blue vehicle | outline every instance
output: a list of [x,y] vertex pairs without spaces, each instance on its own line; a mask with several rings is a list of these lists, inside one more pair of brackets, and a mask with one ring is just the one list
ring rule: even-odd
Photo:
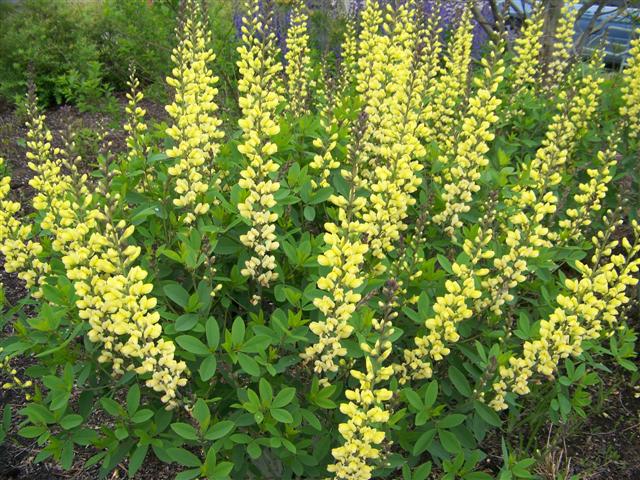
[[[579,53],[586,56],[590,55],[597,48],[604,47],[605,53],[604,61],[611,65],[624,65],[629,55],[630,41],[634,38],[635,30],[640,24],[640,2],[634,2],[626,0],[607,0],[601,5],[597,4],[587,8],[577,20],[575,26],[575,36],[576,48]],[[531,3],[521,0],[511,1],[509,12],[510,19],[520,22],[532,13]],[[581,10],[584,4],[579,2],[575,8]],[[638,6],[630,7],[630,3]]]
[[620,12],[620,2],[610,1],[603,7],[593,6],[587,9],[583,15],[576,21],[576,42],[582,53],[588,55],[597,48],[604,47],[605,55],[605,62],[615,65],[624,65],[629,55],[630,42],[633,38],[635,29],[640,18],[640,8],[626,8],[624,12]]

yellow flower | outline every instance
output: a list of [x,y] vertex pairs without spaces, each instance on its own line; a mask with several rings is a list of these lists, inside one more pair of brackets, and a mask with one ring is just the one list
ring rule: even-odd
[[290,25],[287,31],[286,41],[287,51],[285,55],[285,73],[287,81],[288,107],[294,116],[299,116],[308,112],[310,89],[314,86],[311,77],[311,64],[309,44],[309,36],[307,30],[308,17],[305,11],[306,8],[302,0],[296,0],[291,11]]
[[[442,68],[442,74],[437,79],[429,93],[430,99],[428,107],[424,110],[423,119],[426,129],[423,138],[427,141],[435,140],[443,153],[451,152],[454,146],[453,138],[461,108],[461,104],[467,84],[471,59],[471,53],[473,38],[473,26],[470,8],[466,4],[459,25],[454,32],[444,57],[444,64]],[[436,32],[438,27],[432,26],[431,30]],[[431,38],[437,39],[439,35]]]
[[138,160],[142,160],[142,164],[143,176],[141,182],[136,185],[136,190],[140,192],[144,192],[153,179],[153,172],[147,167],[147,156],[149,152],[149,141],[147,137],[147,126],[144,119],[146,111],[139,106],[144,97],[143,93],[140,90],[140,84],[135,74],[135,69],[132,69],[127,83],[129,90],[126,95],[128,103],[125,109],[127,120],[123,127],[127,134],[126,143],[128,148],[127,157],[127,161],[131,163]]
[[491,128],[499,119],[495,112],[501,103],[496,93],[503,79],[505,69],[502,57],[504,50],[503,44],[495,45],[489,59],[482,58],[483,76],[475,81],[478,89],[473,97],[469,99],[469,107],[462,121],[461,130],[457,138],[448,139],[453,146],[451,158],[448,158],[448,149],[440,157],[440,162],[446,165],[444,176],[446,183],[443,188],[442,198],[445,203],[444,210],[433,217],[434,224],[446,224],[445,231],[451,236],[464,225],[460,216],[470,210],[472,197],[481,189],[477,183],[483,169],[490,163],[486,155],[489,150],[489,144],[494,138]]
[[[340,424],[338,429],[344,440],[343,445],[332,450],[332,454],[336,462],[328,466],[328,471],[335,474],[335,478],[349,480],[359,479],[370,480],[372,472],[370,462],[380,457],[379,445],[385,440],[385,433],[381,427],[389,421],[390,413],[384,409],[384,402],[390,401],[393,395],[389,389],[375,387],[381,382],[388,380],[392,372],[392,368],[381,365],[391,352],[391,343],[388,341],[394,330],[388,319],[382,319],[375,325],[379,336],[374,349],[366,348],[369,352],[365,357],[365,371],[351,370],[351,376],[359,382],[359,388],[345,390],[345,396],[350,401],[340,404],[340,411],[347,417],[346,422]],[[379,350],[382,345],[388,346],[383,350]]]
[[219,141],[224,135],[220,128],[222,122],[216,115],[218,107],[214,100],[218,92],[215,86],[219,80],[208,67],[215,60],[215,54],[208,47],[211,35],[204,22],[205,14],[202,3],[196,0],[186,0],[185,5],[185,17],[178,32],[179,42],[173,51],[172,57],[174,64],[172,75],[166,82],[175,89],[174,102],[165,108],[175,123],[165,131],[176,142],[167,152],[167,156],[176,160],[175,164],[168,169],[169,176],[174,177],[175,184],[174,191],[178,196],[173,199],[173,204],[180,209],[189,209],[181,218],[184,223],[189,224],[194,221],[196,215],[204,215],[210,210],[204,202],[204,196],[211,187],[217,187],[221,182],[220,172],[216,172],[213,166],[220,149]]
[[[279,170],[279,166],[272,158],[277,152],[277,145],[272,139],[280,130],[275,111],[283,101],[282,88],[277,79],[283,66],[277,59],[274,32],[268,32],[257,2],[247,1],[247,14],[243,18],[242,44],[238,49],[239,56],[238,65],[241,76],[238,85],[240,95],[239,104],[242,110],[242,118],[238,121],[243,133],[238,150],[246,159],[245,168],[241,171],[239,185],[249,193],[245,200],[237,206],[241,216],[248,220],[250,227],[248,232],[240,236],[240,241],[253,251],[253,255],[246,263],[240,274],[256,279],[261,286],[266,287],[278,278],[275,258],[272,253],[279,248],[275,233],[275,224],[279,215],[272,210],[276,205],[275,195],[281,187],[274,174]],[[303,48],[300,41],[295,48]],[[296,35],[302,34],[297,26]],[[300,23],[304,23],[303,18],[298,18]]]
[[621,90],[623,95],[624,105],[620,108],[620,112],[627,120],[630,138],[637,139],[640,135],[640,27],[635,33],[635,38],[631,41],[628,60],[624,72],[624,80],[625,84]]
[[562,359],[572,356],[579,356],[582,352],[582,345],[585,340],[591,340],[599,338],[606,327],[611,328],[616,324],[621,308],[631,300],[625,294],[627,287],[637,285],[638,281],[634,276],[640,269],[640,226],[633,220],[632,225],[635,236],[635,243],[624,242],[625,255],[611,255],[620,242],[609,239],[616,228],[616,224],[609,224],[607,229],[594,237],[594,251],[592,267],[576,262],[582,276],[577,280],[569,279],[565,280],[566,293],[559,294],[555,299],[558,305],[548,318],[540,322],[539,339],[525,342],[521,356],[511,356],[508,361],[509,366],[501,366],[499,370],[499,380],[492,384],[496,395],[490,404],[496,411],[508,408],[504,398],[509,389],[515,394],[524,395],[530,392],[529,383],[532,376],[536,373],[552,378]]
[[526,89],[530,89],[535,86],[535,76],[537,75],[540,62],[540,53],[542,46],[541,42],[543,33],[544,21],[544,9],[540,8],[540,3],[535,13],[526,19],[520,35],[515,41],[514,48],[516,55],[513,61],[514,66],[512,87],[515,92]]

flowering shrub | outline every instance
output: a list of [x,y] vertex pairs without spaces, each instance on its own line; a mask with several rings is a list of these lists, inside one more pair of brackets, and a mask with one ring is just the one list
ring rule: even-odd
[[[482,466],[484,442],[493,431],[509,432],[517,418],[535,428],[537,411],[555,423],[585,411],[588,386],[598,382],[595,356],[608,355],[630,370],[635,337],[624,321],[640,265],[640,230],[635,211],[619,199],[618,166],[637,153],[638,44],[625,75],[622,96],[605,100],[599,55],[585,65],[566,63],[573,14],[567,9],[559,27],[558,51],[546,69],[537,63],[542,29],[539,14],[526,23],[510,63],[504,39],[497,38],[475,68],[471,62],[473,18],[464,9],[450,38],[444,41],[436,8],[429,17],[410,0],[395,7],[370,0],[346,29],[341,65],[315,62],[306,30],[307,16],[303,2],[293,1],[286,53],[281,59],[267,10],[261,2],[248,1],[238,53],[240,128],[221,122],[206,13],[200,0],[184,1],[168,84],[174,91],[164,142],[149,135],[137,79],[132,75],[126,125],[128,153],[100,153],[93,173],[76,154],[73,137],[54,149],[46,121],[30,95],[27,146],[33,198],[29,206],[12,200],[10,170],[0,175],[0,244],[5,270],[24,280],[30,295],[6,311],[12,333],[1,341],[0,368],[10,376],[3,387],[29,396],[17,413],[5,406],[5,419],[15,414],[19,434],[41,446],[36,461],[51,459],[70,469],[79,446],[92,448],[85,469],[97,464],[102,477],[125,462],[131,478],[149,456],[183,467],[177,478],[387,478],[426,479],[432,470],[451,478],[493,478]],[[505,450],[501,478],[530,478],[531,459],[519,459]],[[18,372],[11,363],[18,356],[28,357],[30,366]]]

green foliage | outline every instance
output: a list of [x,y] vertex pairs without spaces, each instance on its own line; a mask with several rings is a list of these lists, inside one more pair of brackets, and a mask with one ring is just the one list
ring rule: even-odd
[[[27,0],[16,5],[0,6],[2,13],[0,17],[0,96],[12,100],[25,94],[28,76],[32,76],[34,81],[38,86],[38,93],[42,101],[47,104],[63,100],[65,96],[58,86],[70,73],[74,79],[75,86],[100,76],[99,51],[98,44],[90,34],[95,25],[95,5],[91,3],[73,6],[65,2],[52,2],[45,0]],[[73,96],[78,94],[69,84],[67,93]],[[98,100],[85,95],[99,92],[83,92],[85,100]]]
[[[370,200],[364,184],[354,188],[346,174],[352,145],[358,145],[359,96],[354,85],[344,85],[345,102],[337,111],[336,155],[343,163],[329,173],[327,186],[317,186],[318,173],[312,166],[320,140],[329,144],[326,120],[318,110],[296,117],[278,108],[278,130],[272,137],[279,171],[269,179],[280,183],[274,195],[277,281],[262,286],[241,272],[252,253],[240,240],[251,226],[239,208],[249,194],[239,183],[245,163],[242,133],[237,130],[235,46],[227,3],[212,11],[214,51],[219,55],[212,69],[219,75],[224,118],[228,132],[214,160],[215,167],[203,196],[210,209],[189,225],[174,201],[174,160],[165,153],[174,145],[162,126],[144,138],[145,145],[117,155],[101,155],[98,135],[88,129],[77,130],[74,147],[86,162],[78,166],[71,157],[47,181],[51,191],[61,190],[54,223],[47,225],[49,205],[26,214],[23,223],[32,227],[22,241],[39,241],[50,268],[31,292],[43,294],[5,307],[0,287],[1,326],[11,321],[13,332],[0,340],[2,360],[26,355],[34,361],[20,375],[35,380],[31,399],[18,409],[5,405],[0,423],[0,443],[12,428],[39,447],[34,462],[53,461],[65,469],[98,466],[100,479],[124,464],[131,479],[152,456],[178,467],[177,479],[324,478],[335,447],[342,444],[350,400],[365,389],[356,376],[373,356],[371,349],[390,349],[388,365],[403,366],[405,355],[431,327],[424,322],[439,312],[438,299],[454,297],[452,283],[461,268],[488,267],[477,279],[501,271],[488,258],[473,259],[462,247],[478,237],[481,225],[497,232],[487,247],[498,254],[508,251],[510,226],[503,223],[513,215],[515,194],[532,182],[525,174],[557,113],[555,97],[531,92],[517,96],[503,84],[497,94],[504,102],[470,208],[461,215],[465,225],[450,236],[441,225],[425,222],[424,212],[442,212],[442,147],[430,141],[418,160],[425,169],[400,233],[403,245],[375,259],[370,253],[356,269],[366,280],[356,288],[360,296],[348,322],[355,332],[341,342],[346,351],[328,379],[299,355],[318,340],[310,325],[327,320],[316,304],[325,295],[318,281],[330,270],[319,260],[327,251],[329,226],[344,221],[334,196]],[[636,334],[623,321],[605,330],[602,341],[585,340],[582,352],[557,361],[554,381],[536,373],[528,396],[507,392],[507,412],[489,407],[500,372],[529,343],[541,338],[542,323],[558,305],[559,295],[570,295],[566,280],[579,275],[578,261],[588,262],[595,249],[588,238],[608,225],[596,215],[583,236],[567,244],[553,241],[539,247],[516,286],[503,287],[514,294],[500,313],[474,304],[473,316],[458,318],[444,358],[433,359],[431,378],[405,378],[398,367],[388,381],[391,401],[379,402],[390,414],[377,428],[385,432],[385,447],[375,467],[375,478],[470,480],[533,479],[538,434],[546,424],[562,425],[588,416],[592,391],[615,364],[634,372]],[[99,37],[83,67],[67,63],[51,83],[43,66],[55,56],[36,50],[47,43],[32,46],[29,55],[42,56],[38,85],[45,98],[76,102],[81,109],[102,108],[125,74],[122,67],[133,59],[146,81],[157,86],[167,72],[173,2],[158,2],[137,16],[138,1],[106,1]],[[620,103],[616,77],[606,83],[597,114],[602,121],[587,126],[571,148],[571,162],[558,166],[562,179],[558,215],[562,216],[612,131]],[[157,348],[160,341],[171,345],[171,353],[147,358],[186,363],[185,384],[176,386],[175,405],[163,400],[153,387],[155,370],[115,372],[101,354],[134,338],[136,346]],[[71,217],[77,230],[94,228],[96,237],[83,238],[82,253],[89,259],[100,237],[106,239],[117,275],[101,275],[93,256],[83,267],[96,285],[106,277],[111,289],[98,298],[90,298],[68,264],[75,252],[60,253],[61,239],[73,235],[60,226]],[[126,303],[143,303],[133,292],[145,282],[150,286],[143,297],[158,315],[162,335],[151,338],[138,324],[111,339],[90,340],[99,329],[90,307],[112,306],[104,324],[126,314]],[[638,150],[625,139],[620,145],[615,177],[627,176]],[[134,264],[146,273],[139,285],[122,287]],[[616,208],[621,187],[613,182],[602,203]],[[391,319],[394,329],[382,343],[375,323]],[[18,42],[20,15],[12,14],[10,42]],[[93,454],[81,467],[75,452],[87,447]],[[486,467],[488,456],[503,459],[493,472]],[[30,2],[26,8],[45,13],[42,2]],[[385,266],[383,275],[367,269],[367,263]],[[352,241],[368,242],[367,233],[357,232]],[[117,292],[128,300],[114,307]],[[19,81],[5,91],[18,91],[24,84]],[[29,35],[42,35],[40,22]],[[557,217],[549,222],[557,234]],[[387,123],[403,125],[404,117]],[[471,82],[470,98],[479,83]],[[138,254],[124,253],[139,246]]]
[[[179,2],[169,0],[150,2],[146,0],[108,0],[104,2],[82,2],[38,0],[26,0],[15,4],[0,4],[0,97],[11,103],[20,103],[27,88],[27,80],[31,77],[37,86],[39,99],[44,105],[68,103],[76,105],[83,111],[115,111],[113,93],[126,90],[129,67],[134,66],[151,99],[164,102],[168,99],[164,79],[169,72],[170,56],[174,41],[175,20]],[[211,26],[218,69],[221,73],[223,95],[230,100],[225,108],[235,109],[236,74],[235,61],[236,37],[231,15],[232,1],[213,2],[211,10]]]

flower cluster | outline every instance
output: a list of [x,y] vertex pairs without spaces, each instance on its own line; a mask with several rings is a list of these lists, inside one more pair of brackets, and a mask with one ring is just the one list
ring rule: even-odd
[[248,191],[248,197],[237,206],[241,216],[249,221],[250,227],[249,231],[240,237],[241,242],[252,250],[254,256],[246,261],[242,274],[256,279],[262,287],[269,286],[279,275],[275,272],[276,262],[273,253],[280,246],[276,240],[275,227],[278,215],[273,209],[276,205],[275,195],[281,185],[273,176],[279,169],[279,164],[272,158],[278,149],[272,138],[279,133],[280,128],[276,120],[276,109],[283,100],[282,89],[278,77],[282,69],[282,63],[277,59],[276,39],[274,33],[269,31],[260,10],[258,2],[249,2],[247,6],[248,12],[243,18],[242,35],[242,45],[237,48],[240,56],[238,66],[241,77],[237,86],[241,96],[239,102],[242,112],[242,118],[238,121],[243,133],[238,150],[247,159],[247,165],[241,172],[240,187]]
[[128,148],[127,157],[127,163],[141,162],[143,175],[141,183],[137,186],[138,192],[144,192],[153,179],[153,172],[148,169],[147,162],[147,156],[150,150],[149,143],[147,136],[147,125],[145,121],[146,110],[140,106],[144,96],[140,88],[140,84],[135,74],[135,69],[132,69],[129,79],[127,83],[129,90],[126,94],[128,103],[125,109],[127,120],[123,127],[127,134],[126,143]]
[[453,132],[456,128],[460,110],[460,104],[466,90],[471,59],[471,52],[473,40],[473,27],[470,10],[467,4],[464,8],[459,25],[454,32],[445,56],[442,74],[438,78],[434,91],[431,97],[429,107],[425,112],[425,120],[428,131],[424,138],[431,141],[436,140],[441,152],[450,152],[455,149],[455,145]]
[[538,5],[537,11],[526,19],[520,35],[515,41],[514,49],[516,55],[513,61],[513,75],[512,86],[514,91],[520,91],[534,87],[540,61],[540,52],[544,23],[544,10]]
[[[1,175],[4,168],[4,160],[0,157],[0,252],[4,258],[4,268],[7,273],[17,272],[19,278],[26,282],[26,287],[30,289],[36,285],[41,286],[45,281],[50,268],[48,263],[43,261],[38,257],[43,251],[42,245],[38,242],[30,239],[32,229],[31,225],[24,224],[17,218],[21,208],[20,203],[9,200],[10,186],[10,177]],[[33,298],[40,298],[42,294],[39,288],[32,292]]]
[[365,343],[361,345],[365,355],[365,371],[351,370],[351,376],[359,382],[359,387],[352,390],[345,390],[345,396],[349,401],[340,405],[340,411],[347,416],[347,421],[339,425],[338,429],[345,441],[343,445],[332,450],[332,454],[337,463],[328,466],[328,471],[335,474],[335,478],[347,480],[369,480],[372,476],[373,467],[367,462],[381,458],[379,446],[384,441],[385,433],[381,427],[390,419],[390,413],[384,409],[384,403],[392,399],[393,392],[385,388],[379,388],[378,384],[389,380],[394,372],[391,366],[383,366],[384,361],[388,358],[392,351],[389,337],[394,333],[389,319],[373,320],[373,326],[380,335],[373,348]]
[[475,81],[478,89],[473,97],[469,99],[469,106],[462,122],[461,131],[457,136],[452,158],[448,159],[446,154],[441,156],[441,162],[445,164],[445,172],[443,176],[446,181],[442,198],[445,203],[444,210],[433,217],[433,222],[437,224],[447,223],[445,230],[451,237],[463,224],[460,216],[469,211],[472,196],[481,189],[477,182],[480,178],[482,169],[488,165],[489,161],[485,154],[489,151],[489,143],[496,137],[490,128],[499,120],[495,112],[502,103],[496,93],[504,77],[503,45],[497,45],[490,57],[482,59],[483,75]]
[[[414,193],[422,181],[417,174],[422,168],[417,159],[424,155],[424,148],[418,140],[424,83],[421,75],[418,37],[409,3],[400,7],[393,14],[389,14],[383,28],[388,34],[383,37],[378,31],[381,15],[377,2],[369,2],[363,13],[364,28],[359,43],[361,54],[356,77],[358,81],[357,89],[365,106],[357,145],[351,144],[351,171],[344,170],[340,173],[351,186],[349,198],[335,195],[329,199],[338,209],[339,224],[327,222],[324,239],[328,248],[318,258],[319,265],[331,267],[330,271],[317,280],[318,287],[328,293],[314,302],[325,318],[321,321],[310,323],[310,330],[320,338],[313,346],[307,348],[302,357],[308,360],[315,358],[316,372],[337,371],[334,357],[346,355],[346,350],[340,342],[351,335],[353,327],[347,324],[362,296],[357,291],[364,283],[370,273],[362,268],[368,253],[378,261],[369,267],[373,274],[380,274],[385,268],[381,261],[395,248],[394,243],[399,239],[409,207],[415,203]],[[379,47],[386,44],[390,63],[381,62]],[[376,87],[366,89],[365,78],[375,79],[370,84]],[[366,189],[368,196],[356,195],[357,189]],[[393,96],[384,94],[388,90],[395,92]],[[395,121],[399,116],[404,122]]]
[[108,211],[98,218],[104,231],[93,231],[88,238],[82,239],[82,251],[68,250],[62,260],[67,270],[67,276],[74,281],[79,316],[91,325],[88,337],[92,342],[101,343],[103,347],[98,362],[111,362],[114,374],[120,375],[132,370],[141,375],[150,374],[145,384],[163,395],[162,400],[170,410],[179,404],[176,399],[178,387],[186,385],[186,363],[174,359],[175,345],[161,338],[162,331],[159,312],[153,311],[158,301],[149,294],[153,288],[152,283],[145,283],[148,273],[134,263],[140,253],[140,247],[126,244],[126,240],[134,231],[133,226],[127,227],[124,220],[112,225]]
[[[101,342],[103,349],[98,361],[112,363],[114,373],[120,375],[131,369],[140,375],[151,374],[146,385],[163,394],[162,400],[170,409],[176,406],[177,387],[185,385],[186,364],[174,359],[175,345],[160,338],[162,331],[158,312],[152,311],[156,304],[155,298],[147,296],[153,288],[152,284],[144,283],[148,273],[134,264],[141,251],[140,247],[126,244],[126,239],[134,233],[134,227],[121,220],[115,226],[111,220],[113,209],[97,207],[98,197],[90,192],[87,174],[79,174],[76,163],[63,158],[67,151],[57,151],[60,156],[55,162],[50,159],[50,148],[35,139],[29,145],[32,168],[39,174],[31,180],[38,193],[34,199],[34,206],[39,196],[47,195],[49,203],[39,205],[44,216],[39,226],[53,234],[52,250],[60,255],[68,278],[72,281],[78,298],[76,302],[79,317],[87,321],[91,327],[87,337],[93,342]],[[43,114],[29,121],[29,138],[51,137],[50,133],[42,135],[37,132],[46,131]],[[100,193],[115,206],[119,196],[111,196],[104,184]],[[63,165],[68,174],[46,175],[51,169],[48,164],[54,164],[59,171]],[[110,174],[106,169],[103,175],[107,179]]]
[[631,47],[629,51],[629,58],[624,72],[625,84],[622,89],[624,104],[620,110],[621,115],[627,118],[630,138],[636,138],[640,137],[640,28],[635,33],[636,38],[631,41]]
[[[351,335],[353,328],[348,322],[362,297],[356,290],[362,286],[365,280],[361,271],[365,256],[370,248],[358,238],[364,231],[363,225],[356,221],[350,221],[341,196],[332,199],[339,207],[340,225],[329,223],[325,224],[324,240],[328,248],[318,258],[318,263],[324,267],[329,267],[329,271],[317,280],[317,287],[328,293],[314,300],[314,306],[325,316],[323,320],[310,323],[309,328],[319,338],[315,344],[306,348],[301,357],[307,361],[314,359],[314,369],[317,373],[330,372],[337,372],[338,366],[333,359],[346,355],[346,349],[339,343]],[[359,197],[350,204],[349,213],[364,207],[364,197]]]
[[166,152],[169,158],[176,159],[176,163],[169,168],[168,173],[175,181],[174,191],[178,196],[172,200],[175,206],[189,209],[182,217],[182,221],[187,224],[194,222],[197,216],[206,214],[212,205],[204,198],[210,187],[219,185],[220,179],[216,174],[213,165],[220,148],[219,141],[224,135],[220,128],[221,120],[216,117],[217,105],[214,101],[218,91],[215,87],[218,80],[208,66],[215,58],[213,51],[209,48],[210,34],[205,25],[206,13],[199,0],[187,0],[185,3],[186,15],[178,29],[179,42],[172,53],[172,60],[175,64],[171,76],[167,78],[168,85],[175,89],[174,102],[165,108],[175,123],[165,131],[176,143]]
[[606,150],[602,150],[597,153],[597,166],[587,169],[588,180],[579,184],[578,188],[579,192],[572,197],[576,204],[575,207],[567,209],[566,214],[567,218],[560,221],[559,226],[563,229],[560,233],[560,239],[565,242],[570,240],[574,243],[582,238],[585,230],[592,222],[592,217],[598,214],[602,207],[602,202],[608,191],[608,186],[613,178],[611,170],[617,163],[617,140],[614,136],[608,140],[609,146]]
[[325,77],[324,82],[317,82],[317,93],[320,99],[319,118],[320,123],[325,132],[325,138],[318,137],[313,140],[313,145],[318,150],[309,166],[314,175],[311,181],[313,188],[324,188],[329,186],[328,179],[332,171],[340,167],[340,160],[335,151],[338,144],[341,129],[348,128],[350,119],[347,114],[349,97],[348,93],[349,82],[354,78],[357,71],[357,59],[358,51],[354,20],[348,20],[342,44],[343,51],[342,76],[329,76],[328,68],[325,68]]
[[373,154],[370,160],[373,176],[368,182],[370,195],[363,211],[356,213],[368,227],[366,232],[372,255],[381,261],[394,247],[402,231],[406,229],[405,220],[408,214],[408,209],[416,203],[413,194],[422,182],[419,173],[423,167],[419,159],[425,156],[425,149],[419,140],[424,126],[420,121],[425,82],[420,67],[421,46],[409,3],[398,7],[393,25],[384,25],[392,40],[387,52],[391,69],[386,76],[389,80],[385,90],[394,91],[393,95],[386,94],[379,108],[380,124],[369,142],[368,150]]
[[303,0],[297,0],[292,9],[289,30],[288,28],[286,42],[287,50],[285,57],[286,64],[285,71],[287,82],[288,103],[291,113],[295,116],[299,116],[308,112],[308,106],[310,90],[313,86],[311,79],[311,65],[309,44],[309,36],[307,30],[308,16],[305,11],[305,6]]
[[[625,237],[621,241],[609,239],[616,229],[616,222],[593,238],[595,250],[591,260],[591,267],[579,262],[575,263],[581,275],[579,279],[566,279],[564,283],[567,293],[559,294],[556,299],[558,306],[540,325],[539,339],[524,342],[522,356],[509,356],[508,365],[502,365],[499,370],[500,378],[493,385],[496,395],[490,404],[496,410],[507,409],[506,395],[509,390],[518,395],[525,395],[530,392],[529,383],[533,375],[537,372],[549,378],[553,377],[562,359],[582,354],[582,345],[585,340],[598,338],[603,332],[605,326],[612,327],[616,324],[621,307],[631,300],[625,294],[627,287],[637,285],[638,279],[633,276],[640,268],[640,240],[640,226],[633,220],[632,225],[636,238],[633,246]],[[620,243],[625,253],[613,253]]]
[[467,260],[452,263],[453,278],[445,282],[446,293],[437,297],[433,306],[433,315],[424,322],[428,335],[416,336],[414,340],[416,348],[404,350],[404,362],[394,366],[395,370],[400,376],[399,382],[404,385],[410,378],[415,380],[431,378],[433,373],[432,362],[441,360],[451,352],[446,343],[456,343],[460,338],[457,327],[460,322],[470,318],[473,314],[473,302],[480,298],[482,292],[476,287],[476,279],[482,277],[488,273],[487,268],[480,268],[478,264],[483,260],[492,258],[494,253],[488,246],[492,238],[491,230],[478,229],[474,240],[466,239],[463,245],[463,251]]

